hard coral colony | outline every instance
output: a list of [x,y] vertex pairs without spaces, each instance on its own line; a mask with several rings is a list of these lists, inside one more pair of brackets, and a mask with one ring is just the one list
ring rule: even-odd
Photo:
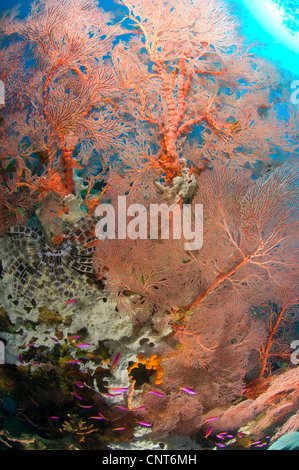
[[[36,0],[25,19],[19,19],[17,8],[1,15],[0,78],[5,85],[5,103],[0,106],[0,168],[1,254],[2,264],[0,334],[8,362],[0,373],[2,408],[35,432],[29,439],[19,439],[5,429],[0,436],[1,446],[24,448],[38,445],[85,449],[126,448],[172,444],[167,438],[189,436],[196,448],[268,448],[270,428],[273,440],[285,433],[299,430],[297,406],[299,379],[291,348],[298,322],[298,163],[298,110],[289,101],[290,77],[263,56],[240,35],[238,22],[230,4],[219,0],[118,0],[117,16],[103,10],[96,0]],[[191,218],[197,205],[202,205],[202,247],[195,250],[185,249],[185,226],[176,237],[179,211],[190,210]],[[106,216],[110,207],[117,220],[131,225],[124,237],[118,228],[111,237],[97,237],[96,224]],[[162,203],[167,210],[159,213],[159,228],[152,238],[150,226],[142,238],[140,211]],[[131,210],[124,214],[118,205],[118,196],[124,196]],[[103,209],[99,219],[94,216],[99,204]],[[168,236],[161,236],[168,222]],[[50,440],[43,440],[45,428]]]

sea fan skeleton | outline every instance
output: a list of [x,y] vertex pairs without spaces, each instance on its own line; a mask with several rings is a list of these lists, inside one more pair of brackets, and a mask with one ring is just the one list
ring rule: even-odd
[[93,275],[92,257],[95,249],[95,237],[93,233],[93,224],[91,218],[85,218],[70,225],[65,232],[57,249],[51,247],[46,242],[41,231],[27,227],[12,227],[9,234],[10,240],[10,247],[0,251],[4,266],[4,272],[14,276],[12,287],[12,295],[18,299],[22,296],[27,302],[31,302],[39,286],[43,285],[46,296],[54,288],[60,294],[66,297],[72,296],[77,289],[87,288],[86,275]]

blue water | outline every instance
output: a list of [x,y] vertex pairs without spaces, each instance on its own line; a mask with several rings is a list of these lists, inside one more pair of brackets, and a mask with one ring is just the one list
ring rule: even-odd
[[[272,23],[272,18],[263,17],[263,13],[261,13],[260,23],[253,15],[255,11],[259,9],[261,0],[236,0],[233,2],[227,2],[236,4],[240,9],[240,17],[244,30],[245,34],[251,42],[259,41],[264,44],[264,46],[261,51],[262,55],[280,63],[283,68],[287,69],[296,75],[299,75],[299,63],[298,59],[299,45],[299,37],[298,33],[292,37],[287,42],[287,46],[282,43],[278,33]],[[297,5],[297,11],[293,11],[293,16],[296,21],[296,24],[299,24],[299,11]],[[284,4],[289,5],[289,0],[281,0],[279,3],[282,7]],[[252,12],[247,9],[247,5],[251,6]],[[289,33],[286,29],[286,35]],[[253,7],[254,4],[258,5]],[[297,4],[299,2],[293,2]]]

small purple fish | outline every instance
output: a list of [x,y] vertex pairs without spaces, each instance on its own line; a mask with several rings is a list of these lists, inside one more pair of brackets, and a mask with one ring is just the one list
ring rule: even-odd
[[216,446],[221,448],[225,448],[225,445],[220,443],[216,443]]
[[78,388],[84,388],[85,385],[83,385],[85,384],[79,381],[76,381],[75,384]]
[[98,413],[98,416],[94,416],[89,418],[90,419],[100,420],[107,419],[100,413]]
[[82,397],[81,397],[77,394],[73,392],[71,392],[72,395],[81,400],[82,400]]
[[146,422],[141,421],[137,423],[141,426],[147,427],[151,427],[152,425],[151,424]]
[[208,422],[210,422],[218,419],[218,417],[213,417],[206,419],[202,424],[202,425]]
[[80,348],[88,348],[92,345],[88,343],[78,343],[74,345],[77,347]]
[[59,417],[57,416],[52,416],[48,418],[54,420],[59,419]]
[[190,388],[186,387],[180,387],[180,390],[184,391],[189,394],[192,395],[196,395],[197,393],[196,391]]
[[36,344],[33,342],[31,343],[29,343],[23,346],[23,348],[34,346]]
[[51,338],[53,341],[58,342],[60,341],[56,338],[51,336],[48,337]]
[[164,394],[160,392],[154,391],[150,391],[146,393],[150,394],[160,397],[165,397],[165,394]]
[[120,405],[115,405],[113,406],[122,410],[127,411],[127,408],[124,407]]
[[213,428],[211,427],[213,426],[210,426],[207,431],[204,437],[207,438],[208,438],[211,433]]
[[117,354],[113,361],[111,365],[110,369],[111,373],[118,362],[120,358],[120,353],[117,353]]
[[82,361],[76,359],[72,359],[68,361],[66,361],[66,364],[73,364],[82,363]]
[[22,354],[19,354],[18,358],[22,365],[24,365],[24,361],[22,357]]
[[65,306],[69,304],[74,303],[78,300],[74,299],[72,299],[67,301],[64,303],[64,307]]
[[261,444],[261,441],[256,441],[252,443],[251,442],[250,446],[257,445],[257,444]]
[[133,409],[132,412],[136,412],[145,410],[148,408],[145,406],[140,406],[140,407]]
[[24,413],[23,415],[29,423],[35,427],[37,427],[36,424],[34,424]]
[[111,391],[123,392],[123,393],[128,391],[128,388],[124,388],[125,387],[121,388],[110,388]]
[[112,394],[108,392],[104,392],[101,394],[107,396],[112,397],[119,396],[122,394]]

